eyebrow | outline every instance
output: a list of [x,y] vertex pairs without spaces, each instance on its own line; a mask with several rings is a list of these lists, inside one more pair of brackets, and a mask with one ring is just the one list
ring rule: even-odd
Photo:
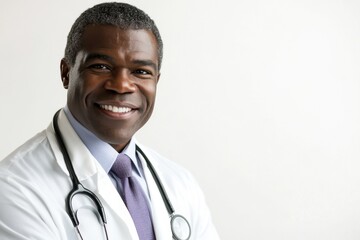
[[143,66],[149,66],[155,68],[153,69],[157,69],[158,68],[156,63],[155,63],[151,60],[133,60],[132,62],[135,64]]
[[85,59],[85,62],[87,62],[94,59],[99,59],[113,62],[113,58],[107,55],[96,53],[91,53],[87,55]]

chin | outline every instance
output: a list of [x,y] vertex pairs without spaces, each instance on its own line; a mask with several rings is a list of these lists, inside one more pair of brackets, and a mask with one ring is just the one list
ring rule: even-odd
[[101,139],[105,142],[106,142],[112,146],[117,150],[119,151],[123,149],[130,141],[134,134],[128,133],[121,133],[123,134],[118,134],[109,136],[109,135],[98,137]]

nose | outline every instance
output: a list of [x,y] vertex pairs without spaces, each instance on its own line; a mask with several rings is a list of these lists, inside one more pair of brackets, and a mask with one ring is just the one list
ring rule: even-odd
[[126,93],[130,93],[135,91],[136,87],[132,79],[131,78],[131,73],[125,69],[121,69],[113,72],[111,79],[108,79],[105,84],[105,88],[112,91],[123,94]]

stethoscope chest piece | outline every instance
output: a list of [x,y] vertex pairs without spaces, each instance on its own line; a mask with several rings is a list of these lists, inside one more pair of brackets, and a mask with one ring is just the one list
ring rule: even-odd
[[187,221],[185,217],[182,216],[177,214],[175,214],[171,216],[171,229],[173,234],[173,238],[176,240],[186,240],[190,239],[191,234],[191,230],[189,222]]

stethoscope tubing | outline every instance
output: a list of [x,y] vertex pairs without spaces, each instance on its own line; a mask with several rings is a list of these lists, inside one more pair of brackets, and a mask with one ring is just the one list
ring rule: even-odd
[[66,206],[68,214],[74,226],[74,227],[78,227],[79,223],[76,213],[73,208],[72,203],[73,197],[78,194],[84,194],[88,196],[95,204],[97,208],[99,214],[102,220],[103,224],[107,223],[105,211],[102,205],[100,200],[94,193],[83,186],[78,179],[67,150],[60,130],[57,122],[59,113],[62,110],[58,110],[55,114],[53,118],[53,124],[59,146],[64,158],[64,160],[72,182],[72,189],[67,196],[66,201]]
[[138,151],[145,160],[156,184],[164,201],[163,201],[165,205],[170,216],[174,214],[174,209],[171,203],[163,185],[159,179],[160,179],[152,164],[143,151],[136,144],[136,151]]
[[[53,120],[53,125],[55,133],[56,138],[63,156],[65,164],[69,173],[72,184],[72,189],[67,196],[66,201],[66,206],[67,212],[75,228],[77,229],[80,236],[82,238],[78,228],[79,222],[76,213],[73,208],[72,203],[73,197],[78,194],[84,194],[90,198],[95,204],[102,221],[106,237],[108,240],[108,236],[106,226],[107,221],[105,211],[103,206],[99,198],[91,191],[83,186],[79,181],[66,147],[58,124],[58,117],[60,113],[61,109],[54,114]],[[188,240],[191,234],[191,230],[190,225],[186,218],[181,215],[176,214],[168,196],[162,183],[154,167],[151,162],[146,155],[138,145],[136,145],[136,151],[139,152],[145,161],[159,190],[171,220],[171,228],[174,240]],[[188,236],[183,238],[178,237],[174,229],[175,219],[181,219],[181,221],[184,221],[187,226]]]

